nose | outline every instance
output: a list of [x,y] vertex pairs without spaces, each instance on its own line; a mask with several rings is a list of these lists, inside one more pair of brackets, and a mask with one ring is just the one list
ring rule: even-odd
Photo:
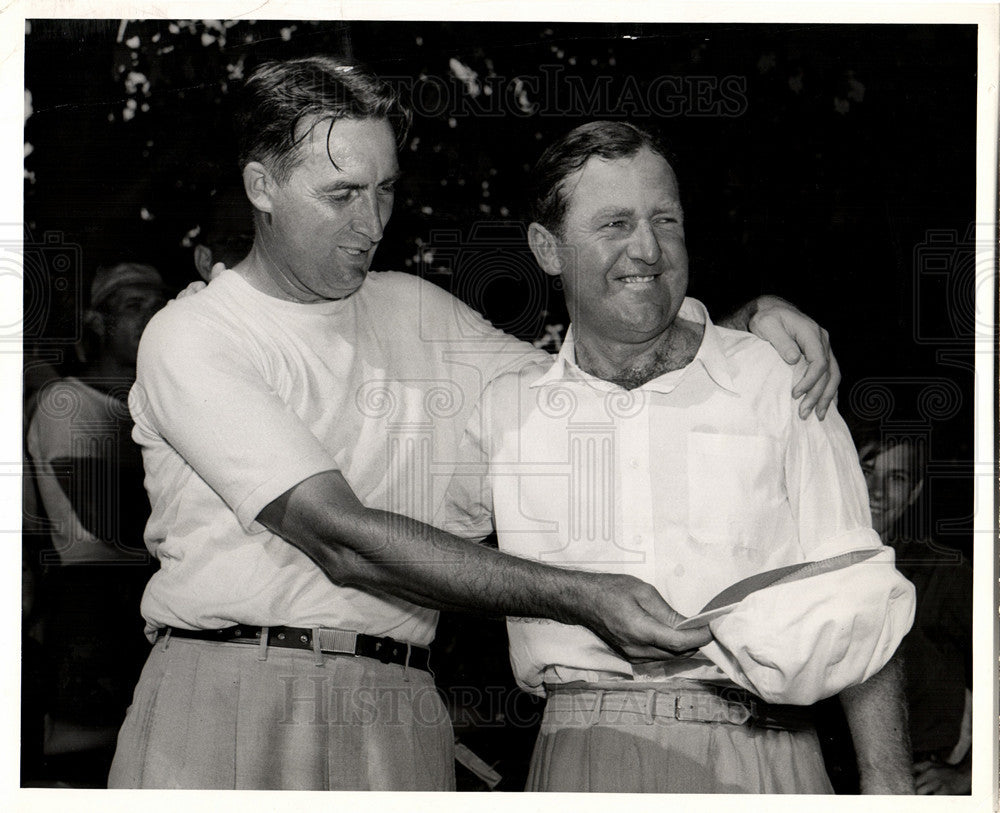
[[387,213],[383,212],[377,195],[361,195],[358,200],[358,208],[354,221],[354,229],[373,243],[379,242],[383,235],[385,222],[388,218]]
[[630,259],[640,261],[648,265],[653,265],[660,259],[661,249],[651,226],[648,221],[642,220],[637,225],[629,241],[627,253]]
[[875,498],[881,496],[882,489],[880,479],[876,476],[874,472],[866,471],[864,475],[868,491],[871,498]]

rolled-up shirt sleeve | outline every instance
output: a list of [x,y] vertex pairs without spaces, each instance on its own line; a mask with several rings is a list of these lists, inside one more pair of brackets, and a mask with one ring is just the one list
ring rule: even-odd
[[853,443],[841,417],[831,408],[825,420],[790,418],[785,462],[786,490],[798,527],[799,541],[805,561],[821,560],[854,550],[879,549],[874,557],[844,568],[763,589],[740,601],[732,611],[710,624],[715,640],[702,650],[735,682],[771,702],[809,704],[867,680],[887,663],[914,621],[914,588],[895,568],[892,548],[884,546],[871,524],[867,492]]

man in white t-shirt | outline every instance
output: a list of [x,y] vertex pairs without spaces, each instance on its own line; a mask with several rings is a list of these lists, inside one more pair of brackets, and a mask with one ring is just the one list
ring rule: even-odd
[[[153,509],[145,540],[162,565],[145,592],[141,608],[153,648],[122,731],[109,781],[111,787],[374,789],[442,790],[454,787],[451,726],[428,671],[427,654],[439,608],[544,617],[586,626],[626,659],[667,658],[707,642],[706,630],[675,631],[676,615],[652,587],[632,576],[578,572],[531,562],[452,537],[430,526],[451,476],[466,421],[486,384],[502,372],[547,361],[546,355],[497,331],[467,307],[423,280],[397,273],[368,274],[371,261],[392,210],[397,156],[409,119],[388,87],[356,65],[318,57],[264,65],[247,81],[245,110],[239,122],[244,187],[254,210],[255,236],[250,254],[197,295],[174,302],[151,322],[140,348],[138,379],[130,400]],[[804,408],[826,409],[837,382],[821,362],[799,389],[810,391]],[[801,318],[787,309],[771,312],[772,321]],[[806,326],[814,346],[826,341]]]

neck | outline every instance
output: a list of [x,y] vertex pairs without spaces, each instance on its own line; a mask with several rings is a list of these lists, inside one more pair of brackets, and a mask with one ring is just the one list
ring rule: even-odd
[[232,270],[238,274],[253,287],[259,291],[268,295],[283,299],[290,298],[275,281],[275,276],[271,271],[274,265],[260,235],[260,231],[258,227],[256,236],[248,255],[232,267]]
[[704,325],[677,317],[661,334],[643,343],[624,343],[583,330],[575,331],[576,362],[585,372],[630,390],[638,387],[668,372],[686,367],[695,357],[704,332]]

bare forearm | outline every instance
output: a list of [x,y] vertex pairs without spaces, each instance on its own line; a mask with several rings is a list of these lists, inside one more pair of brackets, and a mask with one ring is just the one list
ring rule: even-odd
[[912,762],[905,697],[903,691],[904,680],[901,657],[896,654],[883,669],[863,683],[841,691],[840,698],[851,733],[857,758],[862,792],[870,794],[912,794],[914,789],[911,767]]
[[268,505],[257,517],[260,522],[311,557],[334,583],[374,592],[385,593],[433,608],[477,611],[492,614],[534,616],[587,626],[624,657],[636,660],[660,659],[707,643],[711,636],[707,628],[679,632],[673,628],[681,618],[652,586],[628,575],[586,572],[554,567],[516,557],[456,537],[412,519],[363,506],[338,472],[327,472],[308,479]]
[[593,578],[591,574],[566,570],[515,557],[467,540],[460,539],[418,521],[368,508],[363,513],[324,538],[314,535],[306,542],[309,553],[333,580],[345,585],[393,594],[422,605],[440,609],[474,610],[492,614],[548,617],[568,623],[579,623],[580,586]]

